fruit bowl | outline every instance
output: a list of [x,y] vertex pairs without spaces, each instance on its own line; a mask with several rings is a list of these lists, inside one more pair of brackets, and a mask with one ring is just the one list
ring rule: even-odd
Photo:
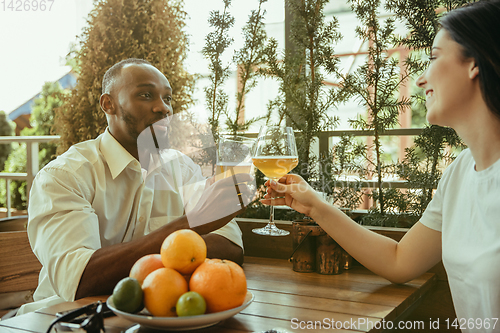
[[107,305],[117,316],[122,317],[130,321],[138,323],[142,326],[149,328],[164,330],[175,330],[177,331],[197,329],[211,326],[216,324],[237,314],[247,307],[254,299],[254,295],[248,290],[244,303],[241,306],[228,310],[220,312],[194,316],[178,317],[156,317],[151,315],[145,310],[142,311],[136,314],[129,313],[118,310],[114,307],[112,297],[107,298]]

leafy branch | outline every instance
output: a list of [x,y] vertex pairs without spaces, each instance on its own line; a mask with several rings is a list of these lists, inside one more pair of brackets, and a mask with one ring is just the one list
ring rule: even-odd
[[236,98],[237,104],[232,118],[228,112],[226,123],[228,129],[230,133],[235,134],[248,130],[250,125],[264,118],[262,117],[255,117],[247,120],[241,119],[241,115],[245,110],[245,96],[257,85],[257,78],[260,74],[258,69],[265,63],[265,43],[267,36],[265,29],[264,21],[265,10],[262,9],[262,4],[268,0],[259,0],[258,9],[252,10],[248,20],[242,31],[244,40],[244,46],[238,51],[236,51],[233,57],[233,61],[238,67],[239,88]]
[[210,16],[208,20],[210,26],[216,29],[208,34],[205,39],[206,43],[201,52],[210,62],[209,66],[210,72],[209,78],[211,82],[210,86],[205,88],[206,105],[210,113],[208,120],[215,140],[217,143],[220,126],[219,122],[221,115],[227,113],[228,101],[228,95],[222,89],[223,84],[230,74],[229,64],[224,65],[222,61],[221,56],[226,49],[230,46],[233,41],[229,36],[228,32],[234,23],[234,17],[228,11],[231,4],[231,0],[223,0],[224,4],[224,8],[222,14],[218,10],[210,12]]
[[368,109],[368,117],[359,117],[349,121],[353,128],[374,131],[373,146],[367,148],[375,151],[375,161],[366,154],[367,162],[373,167],[368,169],[367,175],[370,179],[374,173],[377,178],[377,193],[373,196],[378,199],[379,211],[382,215],[385,211],[385,204],[382,186],[382,178],[387,166],[383,165],[381,158],[383,152],[380,137],[387,129],[394,128],[398,123],[398,115],[411,107],[411,100],[407,98],[398,98],[397,93],[400,86],[415,74],[415,69],[409,67],[405,73],[400,72],[399,60],[389,56],[386,51],[393,45],[395,27],[393,18],[388,18],[382,26],[379,17],[380,0],[362,1],[350,0],[351,6],[362,24],[355,29],[358,37],[369,42],[368,51],[368,58],[365,64],[361,66],[352,74],[346,74],[344,84],[347,90],[358,99],[359,103]]
[[300,164],[299,172],[306,180],[313,177],[316,173],[313,153],[311,147],[313,143],[322,131],[333,128],[339,120],[335,117],[328,116],[327,111],[334,107],[345,98],[344,94],[339,92],[339,88],[325,88],[325,74],[332,74],[337,72],[338,58],[334,56],[333,46],[342,38],[338,30],[338,22],[335,17],[329,22],[325,22],[324,7],[328,0],[289,0],[285,2],[290,9],[292,16],[290,31],[290,38],[294,48],[285,51],[283,60],[278,58],[277,42],[272,39],[266,48],[267,66],[263,73],[280,81],[279,96],[269,103],[269,110],[277,112],[280,124],[286,119],[299,134],[297,138]]

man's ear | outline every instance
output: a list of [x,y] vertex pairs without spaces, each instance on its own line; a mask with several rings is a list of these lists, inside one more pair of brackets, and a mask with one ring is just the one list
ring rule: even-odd
[[479,68],[476,62],[474,61],[472,61],[470,66],[469,73],[469,78],[471,79],[475,79],[479,74]]
[[102,110],[108,115],[114,115],[116,111],[114,105],[112,96],[110,94],[104,93],[106,94],[102,94],[100,98],[100,105]]

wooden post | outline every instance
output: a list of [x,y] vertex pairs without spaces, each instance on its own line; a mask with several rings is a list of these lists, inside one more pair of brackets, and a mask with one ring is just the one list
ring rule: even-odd
[[[319,157],[322,158],[328,155],[329,149],[329,138],[328,133],[324,132],[322,132],[319,136]],[[325,166],[321,163],[321,159],[319,163],[320,170],[324,170]]]
[[8,177],[6,180],[6,201],[7,217],[11,217],[11,197],[10,184],[10,180]]
[[[371,187],[364,190],[364,194],[361,205],[361,209],[368,209],[373,206],[373,200],[370,196],[373,190]],[[373,161],[376,165],[376,161],[374,161],[374,153],[373,149],[374,143],[374,136],[368,136],[366,141],[367,149],[366,155],[369,161]],[[373,174],[376,173],[376,168],[371,164],[367,161],[367,167],[368,173],[366,176],[368,181],[373,178]],[[371,96],[375,99],[375,91],[373,86],[369,86],[368,89]],[[371,114],[367,108],[367,115],[368,121],[372,121]],[[368,39],[369,47],[373,47],[373,40]],[[369,58],[369,66],[373,66],[372,58]]]
[[242,84],[241,80],[242,74],[242,65],[238,63],[237,68],[237,92],[241,92],[243,94],[241,102],[241,106],[238,112],[238,114],[237,123],[241,125],[245,123],[245,98],[246,96],[242,90]]
[[29,195],[34,178],[39,170],[39,160],[38,156],[39,150],[39,143],[35,141],[27,142],[26,141],[27,157],[27,166],[26,164],[27,172],[27,185],[26,187],[27,207],[29,203]]

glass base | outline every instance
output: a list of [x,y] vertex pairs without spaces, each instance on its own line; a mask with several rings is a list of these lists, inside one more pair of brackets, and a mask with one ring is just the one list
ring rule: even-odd
[[285,236],[290,234],[290,232],[289,231],[277,228],[276,225],[269,223],[269,224],[262,228],[253,229],[252,232],[253,232],[260,235],[273,236]]

